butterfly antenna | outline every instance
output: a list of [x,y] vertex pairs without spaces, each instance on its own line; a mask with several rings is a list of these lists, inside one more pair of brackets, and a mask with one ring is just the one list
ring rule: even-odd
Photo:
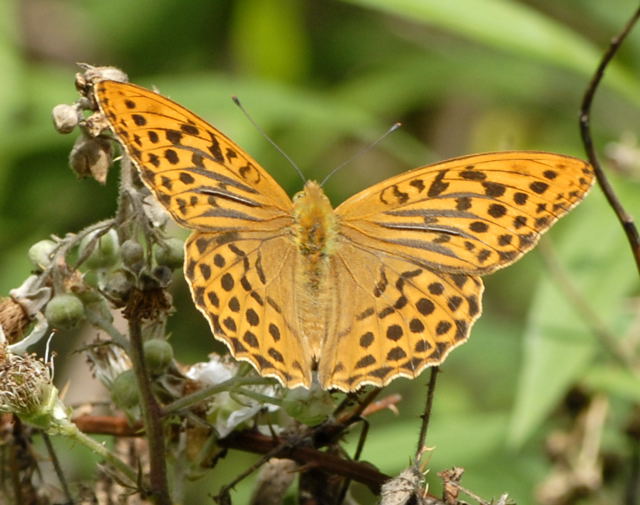
[[396,122],[382,135],[376,140],[367,146],[361,149],[348,159],[336,167],[324,178],[320,184],[321,187],[323,187],[330,177],[357,158],[371,150],[389,135],[401,127],[403,125],[399,122]]
[[236,96],[233,96],[232,99],[234,103],[238,106],[248,120],[269,143],[291,164],[305,184],[306,179],[300,168],[298,166],[287,154],[284,150],[273,141],[267,134],[254,120],[251,116],[246,110]]

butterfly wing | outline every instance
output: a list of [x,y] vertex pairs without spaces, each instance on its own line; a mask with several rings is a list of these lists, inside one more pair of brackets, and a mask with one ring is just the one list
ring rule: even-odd
[[425,367],[442,362],[451,350],[467,340],[472,323],[480,316],[483,285],[479,277],[465,274],[436,272],[403,258],[384,253],[347,239],[342,239],[332,260],[331,271],[332,283],[338,287],[334,293],[334,327],[323,347],[319,367],[319,381],[325,389],[336,388],[346,391],[353,391],[366,384],[382,387],[398,376],[416,378]]
[[113,81],[96,82],[94,91],[97,103],[113,131],[139,170],[142,180],[178,222],[187,227],[207,231],[220,231],[255,228],[277,230],[283,226],[282,218],[291,215],[292,203],[287,194],[261,166],[232,141],[208,123],[178,104],[156,93],[132,84]]
[[335,209],[341,223],[341,233],[350,240],[379,251],[402,257],[435,271],[486,274],[511,263],[536,245],[540,235],[583,199],[593,183],[593,170],[586,162],[572,157],[543,152],[515,151],[467,156],[415,169],[377,184],[353,196]]
[[263,375],[276,377],[289,386],[311,385],[310,359],[298,338],[293,300],[294,246],[288,235],[292,222],[292,202],[284,191],[260,165],[217,129],[183,107],[156,93],[134,85],[111,81],[101,81],[95,85],[95,97],[106,120],[138,169],[144,183],[180,224],[196,230],[186,242],[185,274],[197,307],[209,321],[215,337],[225,343],[234,357],[249,362]]
[[343,298],[350,301],[336,307],[335,331],[325,343],[319,368],[321,384],[351,391],[364,384],[383,386],[398,376],[415,377],[427,366],[441,363],[449,351],[466,340],[472,325],[480,314],[483,285],[479,277],[511,263],[533,247],[541,234],[585,196],[593,182],[593,172],[587,163],[571,157],[539,152],[502,152],[463,157],[416,169],[379,183],[350,198],[336,209],[339,225],[339,246],[332,260],[332,276]]
[[296,302],[293,288],[295,281],[295,249],[286,233],[275,235],[271,232],[244,231],[227,233],[194,233],[187,239],[185,272],[196,306],[209,321],[214,336],[226,344],[235,358],[249,362],[264,376],[275,377],[288,387],[303,385],[307,387],[311,385],[311,357],[308,349],[297,336],[301,334],[295,312]]

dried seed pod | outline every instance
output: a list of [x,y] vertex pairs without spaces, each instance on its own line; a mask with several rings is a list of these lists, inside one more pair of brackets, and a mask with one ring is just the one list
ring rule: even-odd
[[52,111],[52,117],[55,129],[60,133],[67,134],[71,132],[78,124],[81,118],[80,117],[77,109],[74,105],[64,104],[57,104]]
[[111,142],[106,139],[97,137],[93,138],[84,136],[80,136],[76,141],[71,151],[69,158],[69,162],[72,169],[79,177],[92,177],[101,184],[105,183],[109,167],[112,160],[112,149]]
[[0,298],[0,324],[10,345],[21,338],[30,322],[30,319],[22,306],[11,297]]

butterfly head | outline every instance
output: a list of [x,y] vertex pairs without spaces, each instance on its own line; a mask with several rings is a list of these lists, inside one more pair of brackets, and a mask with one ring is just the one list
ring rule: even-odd
[[336,232],[336,219],[333,209],[329,200],[318,183],[314,181],[307,181],[303,189],[293,197],[294,204],[295,236],[296,243],[303,254],[327,254],[333,246]]

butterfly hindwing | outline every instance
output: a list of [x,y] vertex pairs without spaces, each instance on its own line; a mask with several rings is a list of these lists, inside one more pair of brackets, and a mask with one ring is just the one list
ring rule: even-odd
[[300,385],[311,386],[311,359],[300,338],[295,314],[294,283],[295,250],[287,236],[275,236],[257,232],[225,233],[206,233],[196,232],[190,236],[186,244],[185,275],[189,283],[196,306],[208,320],[215,337],[225,343],[234,357],[251,363],[262,375],[275,377],[290,387]]
[[319,368],[319,379],[324,388],[338,388],[345,391],[354,390],[365,384],[384,386],[394,378],[400,376],[416,378],[425,367],[441,363],[452,349],[466,341],[473,322],[480,316],[483,285],[478,277],[461,274],[446,274],[431,271],[401,258],[378,253],[345,241],[341,245],[332,262],[331,277],[336,289],[334,295],[337,304],[335,330],[330,333],[322,351]]

